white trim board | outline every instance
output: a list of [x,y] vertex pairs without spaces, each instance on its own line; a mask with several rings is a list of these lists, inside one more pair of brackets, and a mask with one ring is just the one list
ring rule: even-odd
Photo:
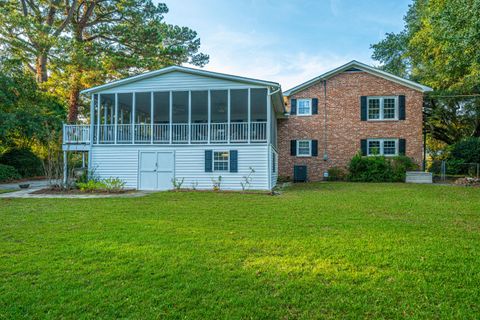
[[422,92],[426,92],[433,91],[433,89],[429,87],[415,82],[410,80],[405,79],[384,71],[377,68],[372,67],[368,65],[355,60],[352,60],[346,64],[334,69],[327,72],[319,76],[307,81],[284,92],[284,95],[288,97],[295,93],[305,89],[311,86],[320,81],[325,80],[335,75],[345,71],[352,68],[355,68],[360,70],[380,77],[397,83],[418,91]]

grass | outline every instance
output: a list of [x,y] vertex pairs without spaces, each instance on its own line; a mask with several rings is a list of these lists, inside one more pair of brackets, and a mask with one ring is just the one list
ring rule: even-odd
[[457,187],[393,184],[376,184],[321,183],[294,186],[280,196],[171,192],[154,194],[140,198],[80,199],[0,199],[0,319],[69,318],[136,318],[236,319],[245,318],[268,319],[356,318],[479,319],[480,308],[480,189]]

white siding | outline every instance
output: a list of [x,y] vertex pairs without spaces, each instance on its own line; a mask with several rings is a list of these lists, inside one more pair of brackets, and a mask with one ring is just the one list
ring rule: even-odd
[[[250,172],[250,166],[256,171],[252,175],[250,190],[268,190],[271,176],[269,172],[270,147],[266,145],[222,145],[156,146],[129,146],[92,146],[92,168],[99,178],[117,177],[125,181],[128,188],[137,188],[138,164],[139,151],[155,150],[160,151],[175,151],[175,177],[179,179],[186,178],[182,187],[191,188],[192,183],[198,183],[197,189],[212,189],[212,178],[217,179],[220,174],[222,178],[221,189],[230,190],[241,190],[240,182]],[[205,172],[204,162],[205,150],[238,150],[238,173],[222,172]]]
[[[270,176],[271,182],[270,180],[270,185],[272,189],[276,186],[278,177],[278,154],[276,150],[271,145],[270,148],[270,160],[271,164],[270,168],[271,172]],[[273,155],[275,155],[275,163],[273,163]],[[275,172],[273,172],[273,170],[272,166],[275,165]]]
[[216,89],[257,87],[262,89],[262,86],[257,86],[249,84],[210,77],[202,76],[178,71],[174,71],[168,73],[137,81],[118,86],[113,88],[106,89],[97,93],[131,92],[136,91],[155,91],[178,90],[201,90]]

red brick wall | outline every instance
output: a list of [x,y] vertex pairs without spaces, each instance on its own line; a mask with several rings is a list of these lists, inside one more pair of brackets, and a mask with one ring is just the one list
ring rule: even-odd
[[[324,171],[333,166],[347,167],[349,161],[360,149],[360,139],[375,138],[401,138],[406,139],[406,155],[412,158],[420,165],[422,160],[422,115],[423,93],[365,72],[345,72],[334,76],[327,80],[326,109],[325,104],[323,82],[318,83],[292,95],[288,100],[287,112],[290,112],[290,98],[318,98],[318,114],[309,116],[300,116],[292,115],[285,119],[279,119],[278,127],[279,175],[293,177],[293,165],[307,165],[309,179],[313,181],[322,179]],[[360,121],[360,96],[396,96],[405,94],[406,106],[406,119],[397,121]],[[290,140],[318,140],[318,157],[296,157],[290,155]],[[328,161],[322,160],[326,148]],[[325,128],[325,108],[327,112],[326,131]],[[326,144],[324,135],[326,132]]]

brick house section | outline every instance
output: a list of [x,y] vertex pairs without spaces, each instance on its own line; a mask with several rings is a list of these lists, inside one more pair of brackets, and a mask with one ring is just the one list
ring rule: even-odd
[[[293,177],[293,165],[307,165],[308,179],[314,181],[323,179],[323,173],[333,166],[347,167],[350,160],[360,149],[361,139],[376,138],[389,138],[406,139],[406,155],[414,159],[417,164],[421,166],[423,145],[422,128],[422,115],[423,93],[419,91],[364,71],[345,71],[332,76],[326,80],[326,108],[324,96],[324,82],[320,81],[287,98],[287,111],[290,112],[290,99],[318,98],[318,114],[307,116],[290,115],[285,119],[279,119],[278,126],[279,176]],[[398,96],[405,95],[405,104],[406,116],[405,120],[361,121],[360,96]],[[318,157],[298,157],[290,155],[290,140],[318,140]],[[329,160],[324,160],[325,151]]]

